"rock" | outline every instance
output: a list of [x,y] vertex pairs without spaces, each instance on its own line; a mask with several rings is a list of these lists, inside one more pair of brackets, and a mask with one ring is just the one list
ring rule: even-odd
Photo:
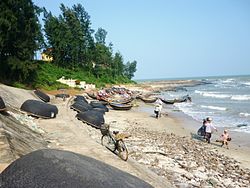
[[192,173],[187,172],[187,173],[181,175],[183,176],[189,180],[193,179],[194,177]]
[[208,177],[206,174],[199,171],[195,171],[194,174],[194,176],[203,180],[206,180]]

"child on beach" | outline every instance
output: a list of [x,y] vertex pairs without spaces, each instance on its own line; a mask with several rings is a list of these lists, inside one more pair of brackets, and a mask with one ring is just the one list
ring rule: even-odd
[[216,140],[216,142],[221,142],[222,143],[221,147],[223,147],[223,145],[226,145],[226,148],[229,149],[228,144],[229,141],[231,141],[231,139],[227,130],[224,130],[223,134],[221,135],[220,140]]
[[205,124],[206,128],[205,138],[208,143],[210,143],[210,140],[212,135],[212,131],[215,130],[217,131],[217,129],[212,123],[212,118],[208,117],[206,120]]

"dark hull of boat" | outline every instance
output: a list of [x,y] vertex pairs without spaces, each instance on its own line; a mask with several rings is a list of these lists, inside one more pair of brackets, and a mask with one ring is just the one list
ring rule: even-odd
[[167,100],[161,99],[162,102],[166,104],[171,104],[178,103],[185,102],[188,100],[186,99],[179,99]]
[[173,100],[169,100],[161,99],[162,102],[166,104],[174,104],[175,101]]
[[109,110],[106,106],[101,103],[103,102],[96,102],[92,101],[91,103],[90,101],[90,105],[94,108],[98,108],[102,109],[106,112],[110,111]]
[[70,108],[71,108],[79,112],[84,112],[92,109],[93,107],[89,105],[90,104],[83,102],[85,101],[77,101],[71,105]]
[[105,122],[104,118],[103,113],[99,112],[95,110],[91,110],[83,112],[77,114],[76,117],[78,120],[82,121],[87,124],[99,129],[100,129],[101,125],[105,123]]
[[35,117],[48,118],[55,118],[58,113],[58,108],[54,105],[49,104],[41,102],[42,101],[32,100],[28,100],[24,102],[21,107],[21,110],[26,112],[30,115],[37,116]]
[[56,94],[55,97],[58,98],[69,98],[71,96],[68,94]]
[[47,188],[85,188],[89,187],[96,188],[129,188],[136,187],[151,188],[153,187],[141,179],[120,170],[119,169],[90,157],[68,151],[57,150],[53,149],[44,149],[42,150],[37,150],[25,155],[11,163],[0,175],[0,187],[5,188],[42,188],[42,187]]
[[40,98],[41,100],[45,102],[49,102],[50,101],[50,97],[46,94],[43,92],[39,90],[35,90],[34,92],[36,96]]
[[84,96],[76,95],[76,99],[75,97],[74,101],[82,101],[86,103],[88,103],[88,102],[85,98]]
[[113,109],[118,110],[129,110],[134,106],[131,104],[122,104],[114,103],[110,103],[110,105]]
[[5,103],[4,102],[1,96],[0,98],[0,111],[5,111],[6,109]]

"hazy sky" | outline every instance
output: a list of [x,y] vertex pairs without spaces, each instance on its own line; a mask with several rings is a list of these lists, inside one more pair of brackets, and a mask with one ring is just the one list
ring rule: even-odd
[[61,13],[59,9],[61,2],[70,8],[74,4],[79,3],[83,5],[91,18],[92,28],[96,30],[100,27],[104,29],[108,32],[106,43],[112,42],[114,46],[114,52],[120,51],[124,58],[124,62],[137,60],[137,70],[134,79],[138,79],[188,77],[209,76],[250,74],[250,0],[144,0],[87,0],[83,1],[71,0],[32,0],[36,5],[43,7],[52,12],[52,14],[57,16]]

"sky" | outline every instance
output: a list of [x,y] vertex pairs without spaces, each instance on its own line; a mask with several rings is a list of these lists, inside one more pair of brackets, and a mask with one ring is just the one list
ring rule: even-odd
[[107,45],[110,41],[113,45],[113,51],[121,53],[124,59],[124,63],[128,62],[137,61],[137,70],[133,79],[181,78],[186,77],[220,76],[229,75],[250,75],[250,0],[142,0],[84,0],[33,0],[34,4],[40,7],[44,7],[54,15],[57,16],[62,13],[59,8],[61,3],[71,8],[75,4],[81,3],[90,16],[91,26],[96,32],[98,28],[103,28],[108,32],[106,40]]

